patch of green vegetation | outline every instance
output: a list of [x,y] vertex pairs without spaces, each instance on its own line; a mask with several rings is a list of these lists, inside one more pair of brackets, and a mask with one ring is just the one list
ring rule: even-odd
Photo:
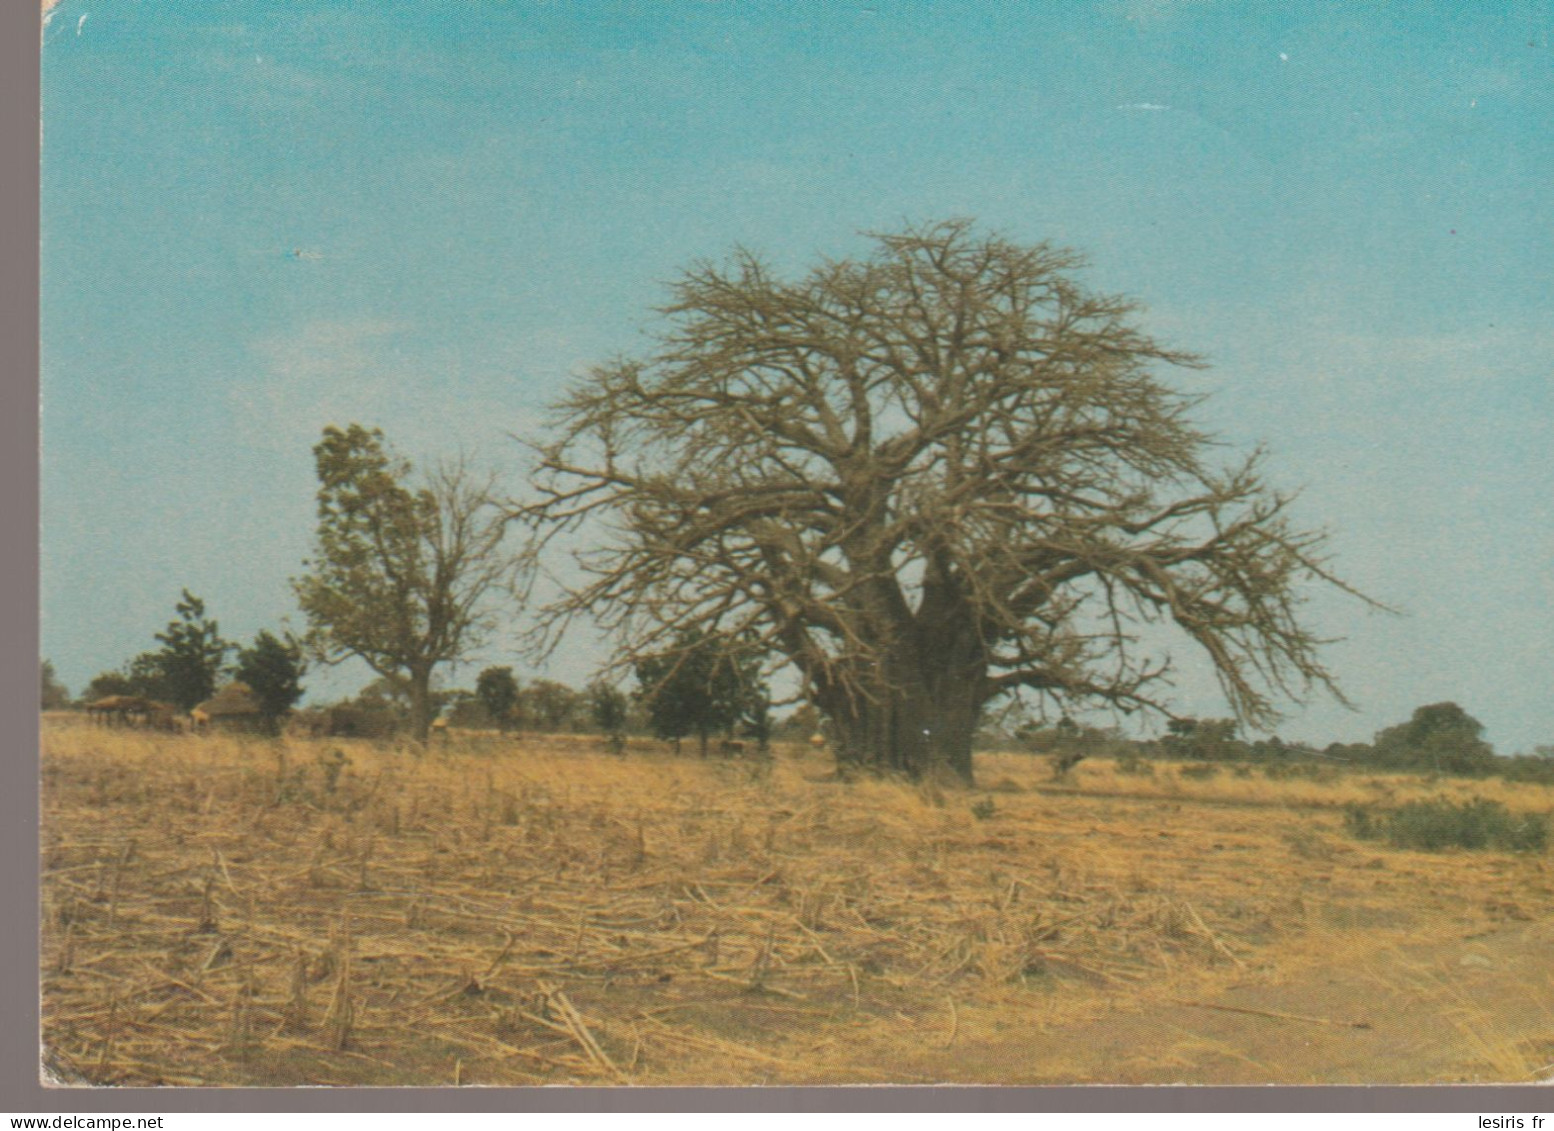
[[1351,835],[1364,840],[1385,840],[1394,847],[1433,851],[1456,847],[1473,850],[1491,849],[1525,852],[1542,852],[1548,847],[1549,823],[1547,817],[1531,814],[1515,815],[1499,802],[1478,798],[1459,804],[1444,799],[1410,802],[1394,810],[1379,812],[1369,805],[1353,804],[1346,808],[1345,823]]

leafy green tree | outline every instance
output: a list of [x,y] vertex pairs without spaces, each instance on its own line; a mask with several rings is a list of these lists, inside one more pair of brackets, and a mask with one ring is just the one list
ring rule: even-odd
[[467,725],[459,720],[467,719],[471,714],[484,715],[484,709],[471,689],[454,687],[434,691],[433,698],[439,715],[450,726]]
[[[354,705],[362,710],[391,717],[397,728],[403,727],[411,719],[412,705],[411,689],[407,680],[380,676],[370,681],[359,690],[353,701]],[[455,689],[446,689],[433,686],[427,690],[426,706],[430,717],[434,719],[462,693]]]
[[1554,784],[1554,746],[1536,745],[1532,754],[1519,754],[1508,759],[1500,759],[1499,773],[1508,781],[1535,782]]
[[452,700],[445,714],[450,726],[476,730],[485,729],[498,723],[492,718],[476,692],[471,690],[460,690],[456,697]]
[[1218,761],[1240,760],[1252,756],[1252,746],[1237,739],[1238,723],[1234,718],[1203,719],[1177,718],[1169,722],[1162,747],[1173,756]]
[[307,669],[301,643],[289,635],[284,641],[265,629],[257,635],[251,647],[239,651],[235,678],[249,687],[259,707],[265,727],[273,733],[279,733],[282,722],[301,698],[304,690],[300,682]]
[[185,589],[176,607],[177,617],[155,639],[163,645],[159,651],[144,653],[131,662],[130,675],[137,688],[136,693],[152,698],[170,701],[183,711],[188,711],[214,694],[228,655],[236,647],[221,638],[218,623],[207,616],[204,603]]
[[751,708],[755,698],[766,694],[758,679],[759,659],[746,644],[692,630],[681,634],[672,650],[644,658],[636,664],[636,673],[654,734],[679,746],[681,738],[697,735],[701,756],[707,756],[709,736],[716,732],[730,733]]
[[1234,718],[1200,719],[1191,738],[1191,752],[1193,756],[1209,760],[1231,760],[1243,752],[1243,747],[1236,741],[1237,723]]
[[173,695],[164,666],[164,658],[159,651],[149,651],[138,654],[125,666],[131,688],[129,694],[157,701],[171,701]]
[[89,682],[83,694],[83,699],[88,702],[115,696],[141,695],[137,681],[124,671],[107,671],[97,675]]
[[58,678],[51,660],[46,659],[42,661],[40,672],[41,710],[57,710],[69,705],[70,697],[68,690]]
[[576,718],[582,705],[582,699],[578,692],[566,684],[551,680],[531,680],[520,692],[520,702],[523,715],[539,729],[548,732],[559,732],[569,729]]
[[515,722],[520,696],[520,689],[511,667],[498,667],[492,666],[482,671],[477,678],[475,696],[483,706],[488,716],[504,735]]
[[617,688],[601,680],[595,680],[587,689],[591,717],[595,726],[608,737],[612,751],[619,755],[625,752],[624,730],[629,716],[629,703],[626,695]]
[[670,323],[650,353],[597,368],[557,405],[557,432],[538,448],[533,500],[515,512],[536,530],[535,552],[595,522],[565,593],[540,611],[539,629],[552,644],[573,617],[590,616],[614,634],[623,665],[672,650],[683,629],[750,636],[787,663],[831,726],[838,758],[859,765],[972,780],[972,740],[985,704],[1022,691],[1054,704],[1166,712],[1172,641],[1189,644],[1210,661],[1236,717],[1260,726],[1277,717],[1278,701],[1337,689],[1302,613],[1312,583],[1339,583],[1325,562],[1323,536],[1293,524],[1286,496],[1265,485],[1259,453],[1224,469],[1213,464],[1214,441],[1190,421],[1198,399],[1169,387],[1158,371],[1201,363],[1148,337],[1127,300],[1089,291],[1076,280],[1080,257],[1047,244],[1021,245],[956,221],[879,235],[865,258],[823,261],[803,278],[785,279],[752,254],[686,271],[663,310]]
[[308,646],[315,659],[331,665],[356,656],[383,678],[401,681],[408,697],[411,734],[416,741],[425,743],[433,716],[432,678],[439,666],[455,662],[483,641],[495,624],[491,605],[513,575],[513,560],[501,548],[507,523],[497,500],[495,478],[477,478],[461,463],[443,465],[419,481],[410,463],[388,450],[382,432],[353,424],[345,429],[327,427],[313,453],[319,485],[315,550],[306,574],[292,583],[309,625]]
[[1472,775],[1492,772],[1497,767],[1493,748],[1482,740],[1483,725],[1452,701],[1417,707],[1408,722],[1384,730],[1375,735],[1374,758],[1382,765],[1426,768],[1439,772]]

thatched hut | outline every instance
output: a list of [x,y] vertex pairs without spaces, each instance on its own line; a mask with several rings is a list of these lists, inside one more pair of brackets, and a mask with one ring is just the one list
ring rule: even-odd
[[190,713],[197,725],[214,730],[242,733],[266,733],[267,725],[260,706],[248,685],[235,680],[222,688],[213,697],[199,704]]
[[125,695],[112,695],[88,703],[85,709],[89,720],[105,725],[135,725],[145,721],[154,706],[150,701],[142,697]]

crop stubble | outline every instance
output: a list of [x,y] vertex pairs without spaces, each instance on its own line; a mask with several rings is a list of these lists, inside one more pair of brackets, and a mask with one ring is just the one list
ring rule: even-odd
[[780,748],[772,764],[676,758],[647,743],[617,760],[590,739],[465,737],[421,756],[362,743],[158,736],[50,722],[43,751],[42,987],[44,1068],[54,1082],[140,1085],[910,1082],[893,1051],[947,1047],[997,1028],[1060,1023],[1281,973],[1335,953],[1550,914],[1554,901],[1546,859],[1374,851],[1344,840],[1337,807],[1353,796],[1416,787],[1405,780],[1182,782],[1172,772],[1140,785],[1103,764],[1083,767],[1074,785],[1050,785],[1044,760],[1005,754],[980,758],[987,794],[944,794],[896,782],[829,780],[827,763],[802,748]]

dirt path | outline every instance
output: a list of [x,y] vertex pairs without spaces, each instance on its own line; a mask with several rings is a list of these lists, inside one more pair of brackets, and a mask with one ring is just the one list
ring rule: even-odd
[[[1249,978],[1195,1004],[1165,1000],[1076,1024],[1037,1026],[1017,1037],[977,1034],[974,1016],[946,1049],[924,1049],[899,1061],[897,1067],[918,1077],[979,1083],[1248,1084],[1403,1084],[1554,1079],[1554,923],[1542,922],[1469,938],[1381,951],[1364,962],[1311,968],[1290,977]],[[1335,1023],[1269,1017],[1270,1013],[1325,1019]]]

